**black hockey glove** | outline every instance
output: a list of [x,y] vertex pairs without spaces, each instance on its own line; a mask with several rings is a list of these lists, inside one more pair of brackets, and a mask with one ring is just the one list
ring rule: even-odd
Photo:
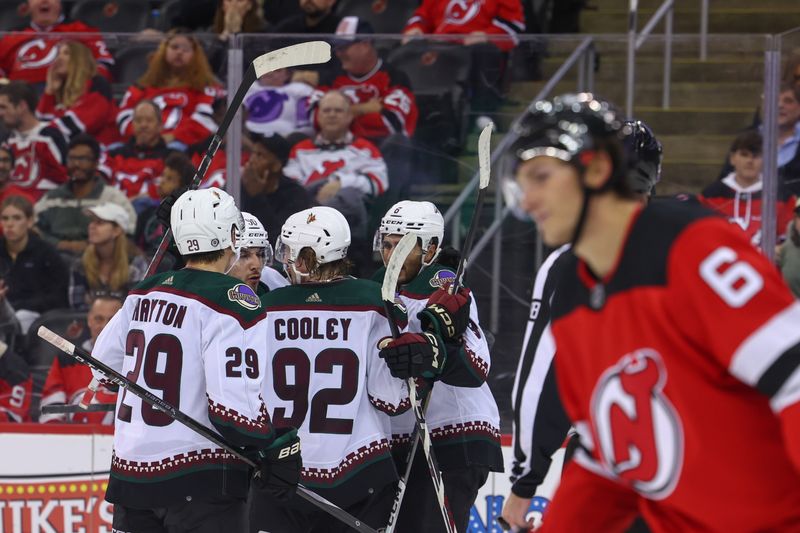
[[288,501],[294,496],[299,482],[302,464],[300,441],[295,428],[277,430],[280,434],[270,447],[259,452],[260,462],[259,470],[255,473],[253,481],[257,488],[268,492],[271,496],[280,501]]
[[428,331],[422,334],[412,333],[405,333],[387,343],[379,352],[379,356],[385,360],[392,376],[402,379],[423,377],[429,379],[434,379],[440,374],[445,364],[446,354],[444,344],[438,336]]
[[450,295],[446,286],[435,291],[429,298],[425,309],[417,315],[420,320],[424,330],[432,330],[445,340],[455,340],[462,336],[468,327],[470,308],[470,290],[462,287],[457,293]]
[[161,202],[156,210],[156,219],[166,228],[170,228],[171,222],[171,210],[176,201],[183,193],[187,191],[187,187],[179,187],[170,194],[161,200]]

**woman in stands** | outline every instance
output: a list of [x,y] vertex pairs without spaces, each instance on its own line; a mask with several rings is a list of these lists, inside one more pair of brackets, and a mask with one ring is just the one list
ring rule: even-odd
[[138,250],[128,241],[126,234],[132,230],[129,217],[126,211],[116,204],[106,203],[85,209],[85,213],[92,218],[88,227],[88,245],[81,257],[75,260],[70,271],[69,290],[69,305],[74,309],[86,309],[88,305],[88,295],[92,292],[104,292],[124,298],[129,288],[143,278],[147,268],[147,263]]
[[113,100],[111,86],[103,76],[99,75],[96,61],[91,52],[84,44],[76,41],[65,41],[59,44],[56,58],[48,69],[45,90],[39,102],[36,112],[42,121],[51,121],[61,132],[67,141],[76,134],[85,133],[94,137],[102,144],[107,146],[119,140],[119,136],[114,123],[117,107]]
[[255,0],[219,0],[217,9],[213,20],[212,31],[223,41],[227,40],[229,36],[239,33],[259,33],[264,31],[266,26],[263,16],[260,3]]
[[222,89],[212,71],[203,48],[192,35],[173,30],[166,37],[152,57],[147,70],[137,83],[128,89],[122,99],[117,121],[120,132],[127,139],[133,134],[132,121],[134,108],[141,99],[151,99],[161,108],[163,120],[162,135],[170,148],[185,151],[188,146],[204,140],[216,130],[217,126],[212,117],[214,99],[222,96]]

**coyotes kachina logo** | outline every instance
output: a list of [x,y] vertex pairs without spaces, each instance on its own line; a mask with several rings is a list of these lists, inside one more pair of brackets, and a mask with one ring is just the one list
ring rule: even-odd
[[615,366],[607,370],[600,379],[593,394],[591,408],[598,455],[605,469],[610,473],[644,496],[651,499],[663,499],[670,495],[675,487],[681,470],[684,450],[684,436],[681,422],[676,410],[663,392],[667,379],[667,372],[660,355],[655,350],[644,348],[623,356]]

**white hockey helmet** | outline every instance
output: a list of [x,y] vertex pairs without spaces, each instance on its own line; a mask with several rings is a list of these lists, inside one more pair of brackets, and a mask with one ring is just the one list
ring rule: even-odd
[[290,216],[282,226],[281,234],[276,241],[275,256],[278,261],[284,263],[294,263],[301,250],[306,247],[314,250],[318,264],[324,264],[345,258],[351,242],[351,234],[349,224],[343,215],[336,209],[324,206],[320,206],[301,211]]
[[250,213],[242,212],[242,216],[244,221],[244,229],[242,233],[242,238],[239,244],[241,248],[264,248],[265,264],[271,264],[273,256],[273,249],[269,241],[267,231],[258,219]]
[[408,233],[413,233],[419,238],[423,252],[427,251],[434,238],[436,239],[437,250],[432,259],[424,264],[429,265],[436,259],[442,246],[444,233],[444,219],[437,207],[433,203],[426,201],[418,201],[404,200],[397,203],[390,208],[381,220],[374,242],[374,250],[380,252],[382,235],[404,235]]
[[244,226],[242,216],[233,199],[228,193],[215,187],[184,192],[177,200],[170,211],[171,226],[177,248],[181,255],[187,255],[230,248],[236,253],[239,246],[232,238],[232,229],[235,230],[236,240],[240,239]]

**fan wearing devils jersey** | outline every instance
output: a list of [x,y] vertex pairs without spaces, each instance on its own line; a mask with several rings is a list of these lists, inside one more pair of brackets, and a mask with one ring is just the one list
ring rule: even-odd
[[121,134],[128,139],[133,133],[133,114],[136,104],[143,99],[150,99],[159,106],[162,112],[163,136],[170,148],[185,150],[188,146],[202,141],[216,131],[217,126],[213,119],[213,104],[215,99],[221,95],[219,83],[214,76],[201,46],[193,36],[172,31],[160,45],[151,59],[147,70],[137,83],[128,89],[121,101],[117,122]]
[[0,422],[29,422],[32,390],[32,379],[28,364],[20,355],[8,350],[8,346],[4,343],[0,343]]
[[114,65],[114,60],[105,43],[98,34],[98,30],[79,21],[68,22],[62,14],[61,0],[27,0],[32,22],[18,33],[4,36],[0,42],[0,65],[6,77],[13,80],[20,80],[34,84],[45,83],[49,66],[56,60],[58,43],[64,38],[69,38],[71,34],[80,34],[72,37],[87,46],[98,63],[98,72],[106,78],[111,79],[110,68]]
[[[83,400],[93,376],[89,367],[60,352],[50,366],[42,392],[41,406],[53,404],[62,404],[77,405]],[[122,300],[109,295],[99,295],[93,300],[86,317],[90,336],[83,344],[84,348],[91,351],[101,331],[122,306]],[[114,417],[113,413],[101,412],[79,412],[71,415],[61,414],[42,414],[39,418],[40,423],[64,422],[113,424]],[[94,395],[94,403],[116,403],[116,394],[101,385]]]
[[[266,310],[268,356],[265,363],[264,397],[276,426],[298,427],[303,444],[303,484],[351,513],[373,528],[385,527],[391,509],[397,475],[390,451],[390,417],[410,408],[405,382],[391,376],[387,367],[378,357],[378,343],[391,334],[381,299],[380,286],[373,281],[349,278],[347,252],[351,242],[350,230],[342,214],[330,207],[315,207],[291,215],[284,224],[276,245],[276,258],[284,264],[293,285],[271,291],[261,299]],[[278,533],[351,531],[298,499],[282,505],[269,498],[252,499],[251,532],[262,530]],[[405,314],[398,309],[396,319],[405,327]]]
[[653,531],[794,531],[800,529],[800,396],[796,384],[800,379],[800,308],[776,270],[735,227],[695,206],[670,201],[641,206],[626,179],[623,122],[612,105],[586,93],[539,102],[517,127],[518,139],[509,149],[524,210],[531,214],[548,246],[572,242],[574,257],[564,265],[552,305],[552,329],[559,355],[555,359],[557,383],[564,405],[581,441],[547,512],[542,531],[601,531],[620,531],[639,512]]
[[336,89],[345,94],[354,104],[352,109],[355,116],[351,129],[356,136],[364,137],[377,144],[394,134],[410,138],[416,129],[418,110],[409,79],[404,73],[384,64],[368,36],[374,32],[369,24],[355,17],[345,17],[338,26],[337,35],[342,36],[334,51],[341,62],[343,71],[331,79],[320,79],[321,87],[311,95],[312,110],[327,90]]
[[11,184],[21,188],[37,200],[46,192],[67,181],[67,172],[64,165],[67,147],[64,137],[56,127],[39,121],[34,114],[37,100],[36,94],[27,82],[13,81],[4,85],[0,85],[0,119],[7,128],[11,130],[11,135],[6,142],[13,153],[14,165],[11,175]]
[[[188,265],[185,269],[160,274],[147,279],[130,293],[123,307],[100,334],[94,352],[96,357],[198,422],[216,432],[230,444],[270,458],[272,445],[283,449],[286,440],[296,443],[296,452],[300,444],[289,429],[277,439],[260,394],[267,337],[261,301],[251,288],[226,274],[234,263],[244,224],[232,198],[222,190],[213,188],[185,192],[173,205],[170,216],[176,246]],[[114,504],[113,528],[119,531],[162,532],[175,523],[185,524],[185,530],[245,531],[245,500],[249,487],[250,468],[240,460],[133,394],[118,394],[112,463],[106,499]],[[291,493],[295,488],[300,465],[287,449],[291,462],[266,459],[257,482],[267,489]],[[95,377],[102,381],[102,373],[95,371]]]

